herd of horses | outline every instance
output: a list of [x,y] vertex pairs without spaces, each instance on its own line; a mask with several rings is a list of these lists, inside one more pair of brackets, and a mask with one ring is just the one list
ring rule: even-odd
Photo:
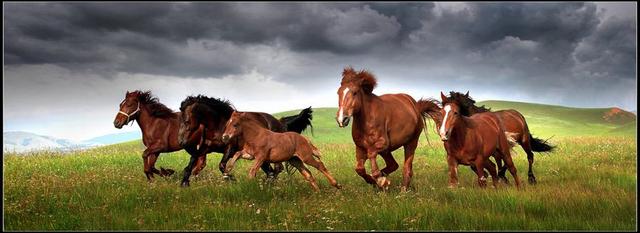
[[[483,106],[477,106],[468,93],[450,92],[449,97],[440,92],[440,100],[430,98],[417,100],[404,93],[377,95],[372,92],[378,82],[370,72],[346,67],[342,73],[342,79],[338,91],[338,108],[336,120],[339,127],[347,127],[352,120],[352,134],[356,155],[356,173],[368,183],[385,190],[391,183],[387,176],[400,168],[391,153],[399,148],[404,147],[402,191],[408,191],[413,173],[413,160],[421,133],[426,131],[427,118],[432,119],[446,151],[449,170],[449,187],[456,187],[458,183],[457,174],[458,164],[468,165],[476,174],[479,187],[486,187],[488,171],[495,187],[498,182],[508,183],[505,173],[508,169],[514,180],[517,188],[521,185],[511,155],[511,149],[518,143],[526,153],[529,164],[528,180],[531,185],[537,182],[533,172],[534,152],[548,152],[554,149],[552,145],[531,135],[524,117],[516,110],[491,111]],[[248,176],[253,179],[260,167],[269,178],[274,178],[284,170],[283,162],[295,167],[316,191],[318,186],[305,164],[314,167],[326,176],[332,186],[342,188],[320,160],[321,153],[308,139],[300,134],[312,125],[312,107],[304,109],[298,114],[277,119],[268,113],[237,111],[229,101],[200,95],[187,97],[180,105],[180,112],[175,112],[163,105],[150,92],[134,91],[127,92],[114,121],[114,126],[118,129],[135,120],[142,131],[142,139],[146,148],[143,153],[144,173],[149,181],[153,181],[154,175],[171,176],[174,170],[154,167],[159,154],[184,149],[191,157],[188,165],[184,168],[181,186],[189,186],[190,176],[199,174],[206,165],[206,155],[212,152],[223,153],[218,167],[225,179],[235,179],[230,173],[237,159],[242,158],[254,161]],[[378,154],[385,160],[385,167],[380,170],[376,160]],[[371,173],[367,173],[364,165],[369,160]]]

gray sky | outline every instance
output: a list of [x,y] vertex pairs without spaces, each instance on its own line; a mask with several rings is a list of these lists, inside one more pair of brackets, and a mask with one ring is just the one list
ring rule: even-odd
[[4,81],[3,115],[4,131],[20,130],[78,140],[115,132],[139,130],[137,126],[116,130],[112,122],[126,91],[138,89],[150,90],[174,111],[187,95],[198,94],[227,98],[240,110],[273,112],[306,107],[337,107],[337,90],[342,69],[349,64],[358,69],[366,68],[377,76],[379,84],[374,93],[406,92],[414,97],[438,97],[440,91],[468,91],[477,100],[498,99],[580,107],[619,107],[634,111],[637,105],[636,52],[637,15],[635,2],[613,3],[446,3],[4,3]]

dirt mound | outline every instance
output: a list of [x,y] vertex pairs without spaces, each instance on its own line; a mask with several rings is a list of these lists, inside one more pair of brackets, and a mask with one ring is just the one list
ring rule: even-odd
[[636,120],[636,115],[630,112],[621,109],[616,107],[614,107],[604,113],[603,118],[606,122],[608,122],[618,124],[623,124],[631,122]]

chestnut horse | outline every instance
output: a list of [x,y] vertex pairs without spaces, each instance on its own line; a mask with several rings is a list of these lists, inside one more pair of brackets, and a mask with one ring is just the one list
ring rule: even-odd
[[319,189],[315,179],[303,163],[307,164],[314,167],[323,173],[334,187],[340,189],[341,187],[331,175],[324,165],[320,160],[320,152],[310,141],[300,134],[292,132],[286,132],[280,133],[271,131],[265,128],[252,119],[250,113],[245,113],[233,112],[227,123],[222,137],[223,141],[227,142],[236,138],[244,143],[242,151],[238,151],[229,162],[226,168],[226,172],[229,173],[233,167],[237,159],[243,154],[248,156],[242,158],[255,159],[253,164],[249,172],[249,178],[255,178],[257,169],[265,162],[287,162],[298,169],[298,170],[317,192]]
[[458,164],[469,165],[473,167],[478,177],[478,183],[480,187],[486,187],[486,177],[483,168],[487,168],[492,176],[494,188],[498,181],[495,165],[488,158],[493,155],[496,160],[504,160],[511,174],[514,178],[517,187],[519,188],[520,184],[516,169],[511,158],[510,151],[510,146],[506,135],[504,126],[497,114],[490,112],[478,113],[468,117],[461,114],[460,104],[454,100],[449,100],[441,91],[441,97],[443,106],[440,114],[443,115],[439,130],[439,135],[444,144],[447,154],[447,160],[449,167],[449,187],[454,187],[458,184],[457,177],[457,168]]
[[[404,146],[404,158],[402,191],[407,191],[413,174],[412,169],[412,163],[420,135],[424,127],[424,119],[428,106],[434,106],[432,102],[425,100],[416,101],[410,96],[404,93],[396,94],[387,94],[379,96],[372,93],[377,83],[373,75],[367,71],[363,70],[356,72],[352,67],[348,67],[343,70],[341,84],[337,91],[339,107],[336,118],[339,127],[346,127],[353,116],[352,136],[356,149],[356,166],[355,170],[368,184],[375,184],[380,188],[388,188],[390,181],[385,177],[398,169],[398,165],[392,155],[392,151]],[[379,171],[376,158],[378,154],[382,156],[386,164],[385,168]],[[367,158],[371,166],[371,175],[367,174],[364,165]]]
[[[225,100],[198,95],[198,96],[188,96],[181,104],[180,110],[184,116],[180,125],[179,140],[180,145],[185,146],[194,146],[204,153],[192,155],[190,162],[185,168],[182,183],[183,187],[189,185],[189,179],[192,170],[200,156],[212,152],[224,153],[219,165],[219,169],[223,174],[226,179],[233,179],[233,177],[225,172],[225,167],[230,157],[238,151],[242,149],[243,141],[233,140],[227,143],[222,141],[222,135],[226,122],[235,110],[231,104]],[[247,114],[260,125],[265,128],[277,132],[292,131],[300,133],[311,125],[312,109],[309,107],[296,116],[286,117],[280,121],[268,113],[250,112]],[[275,177],[283,169],[281,163],[276,163],[275,168],[271,168],[268,162],[262,165],[262,170],[271,178]]]
[[[506,132],[508,132],[516,143],[520,145],[527,155],[528,163],[528,181],[531,185],[536,183],[536,178],[533,172],[534,155],[533,152],[551,152],[555,147],[538,138],[533,137],[529,130],[528,125],[523,115],[518,111],[511,109],[495,111],[493,112],[497,114],[504,125]],[[460,104],[461,110],[461,114],[465,116],[470,116],[477,113],[490,112],[490,109],[484,107],[484,105],[479,107],[475,105],[475,101],[469,95],[469,91],[465,94],[458,92],[451,91],[448,100],[455,100]],[[499,169],[498,173],[498,177],[508,183],[505,174],[507,167],[504,167],[501,160],[496,160]]]
[[[119,112],[117,113],[113,123],[116,128],[120,129],[125,125],[134,120],[137,122],[142,132],[142,140],[146,148],[142,155],[144,167],[144,172],[149,182],[153,180],[154,173],[162,176],[171,175],[174,171],[170,169],[166,169],[156,170],[155,165],[156,161],[160,154],[177,151],[184,148],[178,142],[178,132],[180,119],[182,114],[179,112],[174,112],[159,102],[157,98],[152,95],[150,91],[144,92],[137,90],[130,93],[127,91],[125,98],[120,104]],[[193,168],[193,173],[198,174],[205,165],[206,156],[201,156],[198,165]],[[198,154],[194,147],[186,147],[185,150],[190,154]]]

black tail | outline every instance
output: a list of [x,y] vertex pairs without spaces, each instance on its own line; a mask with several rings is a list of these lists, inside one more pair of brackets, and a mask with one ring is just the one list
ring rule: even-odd
[[543,141],[543,140],[533,137],[530,133],[530,137],[531,147],[532,151],[539,152],[551,152],[555,147],[548,143],[547,144],[548,139]]
[[313,129],[311,121],[312,119],[312,111],[311,107],[307,107],[309,108],[304,109],[297,115],[282,117],[279,121],[286,127],[285,131],[301,133],[309,126],[313,134]]

